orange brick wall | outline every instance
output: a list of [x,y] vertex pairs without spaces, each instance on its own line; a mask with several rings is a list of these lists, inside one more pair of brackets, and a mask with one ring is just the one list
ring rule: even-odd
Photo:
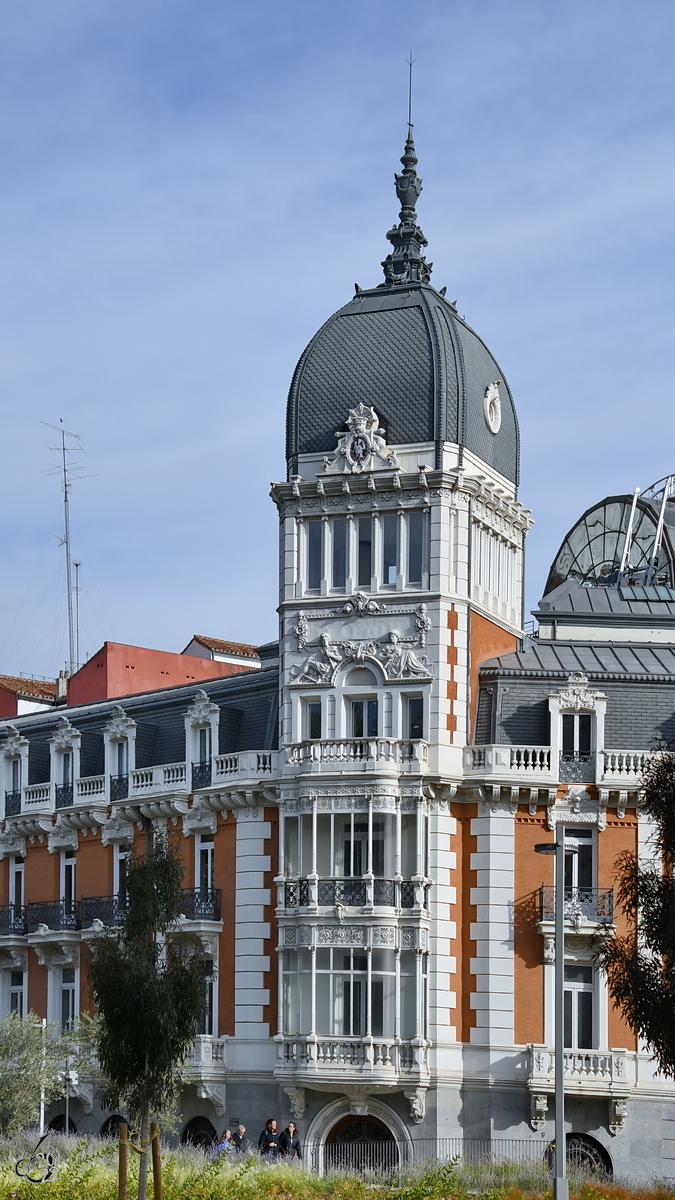
[[[618,855],[626,850],[637,853],[637,821],[634,815],[628,815],[623,819],[618,818],[615,810],[608,810],[606,830],[598,836],[598,888],[616,887],[614,864]],[[626,1023],[618,1009],[614,1008],[610,998],[608,1016],[608,1048],[616,1048],[637,1049],[637,1039]],[[627,933],[627,923],[623,914],[615,908],[615,923],[620,934]]]
[[535,854],[534,847],[535,843],[553,841],[553,834],[547,829],[545,808],[539,807],[536,816],[530,816],[522,810],[515,817],[514,846],[514,1039],[516,1044],[544,1043],[544,995],[543,938],[537,931],[540,909],[540,889],[542,884],[554,884],[554,858]]
[[236,869],[236,821],[232,813],[218,816],[216,834],[214,842],[215,857],[214,862],[214,886],[221,889],[221,913],[223,921],[223,932],[220,938],[218,988],[218,1034],[233,1036],[235,1032],[235,895]]
[[470,868],[470,855],[476,852],[477,838],[471,831],[470,821],[477,816],[477,805],[453,803],[451,807],[451,815],[456,819],[456,832],[451,838],[451,850],[456,856],[456,866],[451,875],[452,882],[456,890],[456,902],[450,907],[450,919],[456,924],[456,936],[451,942],[451,953],[456,959],[456,972],[451,977],[451,988],[456,994],[457,1000],[454,1021],[458,1041],[469,1042],[471,1028],[476,1026],[476,1013],[471,1007],[471,996],[475,989],[475,976],[470,973],[470,959],[476,955],[476,942],[470,938],[470,924],[476,920],[476,906],[470,903],[470,889],[476,887],[476,871]]
[[278,928],[275,914],[276,904],[276,886],[274,879],[278,871],[278,849],[279,811],[276,807],[264,808],[264,819],[271,823],[271,837],[264,842],[264,853],[270,856],[270,870],[265,873],[264,886],[270,890],[270,903],[264,909],[264,920],[269,923],[270,937],[265,940],[264,951],[269,957],[270,967],[264,976],[264,987],[269,989],[269,1004],[263,1008],[263,1020],[268,1023],[270,1036],[277,1034],[278,970],[278,957],[276,948],[278,944]]
[[450,701],[450,712],[447,717],[447,729],[452,734],[456,731],[457,721],[454,709],[454,703],[457,697],[457,684],[454,677],[457,660],[457,649],[454,643],[455,634],[458,626],[458,618],[455,610],[452,606],[448,612],[447,622],[449,633],[447,652],[447,663],[454,669],[450,672],[452,677],[447,684],[447,696]]
[[473,738],[478,690],[478,674],[481,663],[492,657],[514,651],[518,645],[516,637],[473,610],[470,615],[469,655],[470,665],[470,729],[467,734],[470,742]]

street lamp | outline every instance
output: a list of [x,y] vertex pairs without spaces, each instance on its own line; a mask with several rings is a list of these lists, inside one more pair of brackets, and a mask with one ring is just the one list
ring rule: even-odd
[[565,847],[565,826],[559,822],[556,827],[556,841],[534,845],[535,852],[555,856],[555,886],[554,893],[555,915],[555,1014],[554,1029],[555,1113],[555,1156],[553,1200],[568,1200],[569,1193],[566,1169],[566,1140],[564,1106],[564,883],[565,853],[578,853],[576,846]]

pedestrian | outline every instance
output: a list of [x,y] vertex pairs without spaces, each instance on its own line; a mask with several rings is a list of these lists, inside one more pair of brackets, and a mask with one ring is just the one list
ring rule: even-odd
[[301,1145],[297,1130],[297,1127],[294,1121],[290,1121],[287,1127],[279,1136],[279,1152],[285,1157],[302,1162],[302,1156]]
[[258,1147],[261,1155],[272,1159],[276,1159],[278,1155],[278,1142],[277,1123],[275,1119],[268,1119],[265,1128],[261,1133],[259,1138]]
[[227,1128],[222,1134],[220,1139],[213,1149],[213,1156],[217,1158],[223,1155],[228,1155],[234,1152],[236,1147],[231,1131]]
[[247,1149],[247,1144],[245,1136],[246,1128],[241,1123],[232,1136],[236,1152],[244,1154]]

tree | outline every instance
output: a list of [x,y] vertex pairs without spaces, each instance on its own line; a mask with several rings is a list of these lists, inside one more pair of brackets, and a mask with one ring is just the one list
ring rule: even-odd
[[[91,993],[99,1014],[97,1055],[106,1081],[102,1098],[109,1109],[125,1105],[139,1122],[143,1149],[147,1151],[151,1110],[160,1112],[176,1095],[181,1085],[180,1070],[192,1045],[206,1006],[204,950],[200,937],[180,930],[182,866],[176,847],[166,839],[155,839],[154,848],[143,857],[132,857],[127,878],[127,904],[118,926],[102,933],[93,941],[90,974]],[[146,1198],[148,1153],[140,1157],[139,1200]]]
[[56,1025],[43,1027],[41,1019],[31,1011],[24,1019],[14,1012],[0,1020],[0,1134],[7,1135],[34,1124],[38,1119],[42,1094],[47,1105],[64,1093],[63,1072],[64,1059],[73,1052],[69,1035],[56,1036]]
[[616,1006],[621,1009],[632,1030],[648,1044],[663,1076],[675,1078],[675,752],[660,746],[644,772],[641,790],[645,814],[655,827],[651,847],[652,861],[642,864],[634,853],[626,852],[616,862],[618,906],[628,920],[628,934],[621,936],[617,933],[599,947],[597,957],[607,974],[610,993]]

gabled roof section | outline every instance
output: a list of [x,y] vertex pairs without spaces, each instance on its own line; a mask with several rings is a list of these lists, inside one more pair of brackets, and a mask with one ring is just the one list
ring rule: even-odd
[[191,640],[212,651],[219,653],[224,653],[243,657],[258,658],[258,647],[254,645],[239,643],[211,637],[204,635],[194,634]]
[[53,703],[56,698],[56,682],[6,675],[0,675],[0,687],[22,698],[28,698],[36,700],[42,700],[46,703]]

